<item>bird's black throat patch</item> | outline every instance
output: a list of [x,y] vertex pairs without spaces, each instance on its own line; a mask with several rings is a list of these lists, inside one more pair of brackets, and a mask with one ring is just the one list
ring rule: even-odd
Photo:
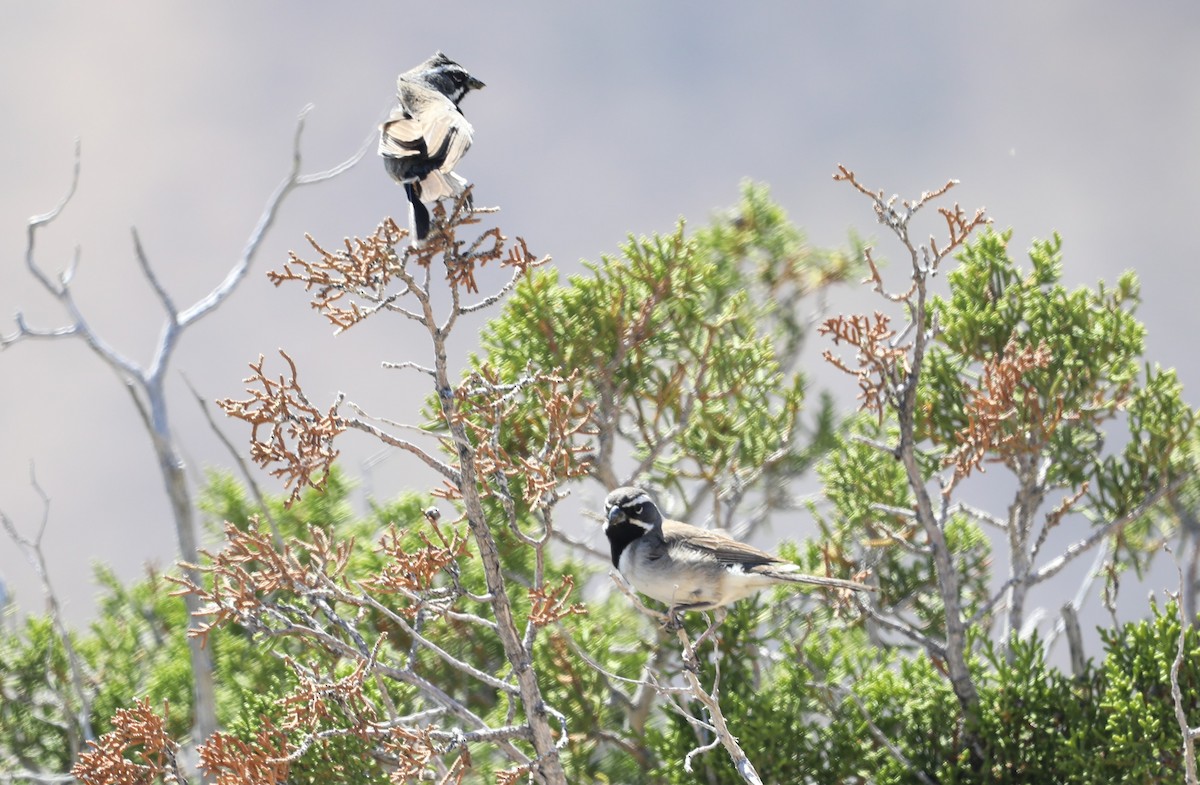
[[645,528],[627,520],[605,525],[605,533],[610,542],[612,563],[618,570],[620,557],[626,547],[633,542],[647,533]]

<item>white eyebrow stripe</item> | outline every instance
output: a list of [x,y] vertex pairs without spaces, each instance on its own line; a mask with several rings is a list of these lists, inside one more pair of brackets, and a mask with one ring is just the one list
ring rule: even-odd
[[648,504],[652,503],[648,495],[644,491],[637,496],[625,502],[623,506],[631,506],[641,504]]

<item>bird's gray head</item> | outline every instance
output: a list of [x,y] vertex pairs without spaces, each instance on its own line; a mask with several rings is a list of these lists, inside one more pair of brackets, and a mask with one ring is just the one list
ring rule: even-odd
[[605,503],[606,527],[616,526],[624,522],[628,522],[648,531],[662,522],[661,514],[656,505],[647,492],[639,488],[627,486],[615,489],[607,497]]
[[401,75],[399,79],[419,82],[444,94],[457,106],[469,91],[483,88],[485,84],[471,75],[460,65],[450,59],[440,51],[426,61],[409,71]]

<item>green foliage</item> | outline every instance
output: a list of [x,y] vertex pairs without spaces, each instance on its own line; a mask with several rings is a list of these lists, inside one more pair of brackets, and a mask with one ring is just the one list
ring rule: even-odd
[[[628,451],[644,466],[644,479],[654,486],[681,488],[689,478],[719,487],[769,467],[780,477],[798,475],[830,444],[834,420],[829,399],[824,399],[806,439],[796,439],[805,393],[804,375],[790,371],[807,331],[797,306],[803,297],[853,274],[861,266],[856,255],[812,249],[762,187],[747,183],[735,213],[687,236],[682,221],[672,234],[628,240],[617,257],[605,256],[562,284],[555,270],[540,271],[522,281],[480,338],[484,357],[472,360],[476,368],[487,365],[503,379],[517,378],[529,368],[565,374],[578,373],[600,430],[593,471],[604,482],[611,481],[617,422],[630,423]],[[526,432],[537,433],[546,413],[529,404],[511,417]],[[511,444],[517,455],[529,445]]]
[[[913,657],[869,647],[861,629],[825,625],[797,643],[761,635],[759,611],[748,602],[733,613],[723,630],[721,669],[723,710],[737,725],[740,740],[766,782],[872,782],[881,785],[915,785],[918,770],[939,783],[1156,783],[1175,780],[1182,767],[1181,738],[1170,693],[1169,670],[1175,656],[1179,627],[1175,606],[1153,610],[1153,617],[1104,634],[1104,661],[1075,678],[1046,663],[1042,640],[1018,641],[1009,660],[986,645],[973,667],[980,677],[980,735],[986,742],[983,769],[973,770],[964,749],[956,699],[936,665],[923,655]],[[697,732],[675,714],[647,734],[647,742],[662,761],[677,761],[698,744]],[[1200,633],[1189,627],[1180,679],[1189,723],[1200,723]],[[714,782],[732,785],[742,781],[724,757],[711,754],[698,759],[699,776],[669,766],[655,782],[675,783]],[[780,648],[774,667],[761,673],[743,653],[771,643]],[[880,741],[886,738],[903,760]]]
[[[0,749],[6,752],[20,750],[31,765],[54,771],[65,771],[72,763],[72,747],[79,744],[78,735],[71,732],[69,724],[59,721],[58,685],[70,682],[70,674],[65,651],[49,618],[29,616],[21,626],[0,636]],[[70,710],[79,711],[78,702],[70,701]],[[0,773],[5,770],[0,757]]]
[[1144,342],[1144,329],[1134,316],[1139,293],[1132,272],[1123,276],[1116,290],[1080,288],[1070,292],[1062,285],[1061,238],[1035,243],[1029,252],[1032,270],[1024,274],[1007,253],[1011,232],[986,231],[963,249],[959,264],[948,276],[952,293],[949,299],[935,298],[931,308],[943,333],[930,352],[924,395],[927,433],[933,442],[952,450],[967,427],[968,392],[982,364],[1002,354],[1010,344],[1016,349],[1045,347],[1051,362],[1024,374],[1018,417],[1005,424],[1005,435],[1027,434],[1023,450],[1007,460],[1015,472],[1020,455],[1045,452],[1053,461],[1050,483],[1080,485],[1103,442],[1098,426],[1113,416],[1136,381]]
[[[880,446],[898,440],[893,421],[860,416],[841,429],[827,399],[803,427],[806,381],[793,367],[808,330],[798,306],[805,296],[857,273],[860,256],[812,250],[762,188],[748,184],[734,213],[694,232],[634,239],[561,285],[556,272],[537,272],[518,285],[502,314],[488,325],[474,369],[510,381],[530,372],[575,374],[598,425],[594,474],[607,482],[618,460],[644,462],[640,479],[664,489],[694,482],[719,490],[754,481],[764,496],[785,487],[831,447],[817,471],[831,507],[815,510],[821,536],[781,550],[810,572],[850,574],[869,566],[881,608],[900,608],[925,636],[945,635],[944,610],[904,466]],[[734,606],[716,636],[720,652],[701,651],[701,683],[717,684],[725,717],[765,781],[915,783],[921,771],[936,783],[1161,782],[1162,770],[1178,773],[1180,742],[1167,676],[1181,629],[1173,606],[1103,635],[1103,659],[1075,678],[1046,663],[1043,642],[1033,638],[997,650],[986,636],[986,615],[970,631],[970,668],[980,695],[975,731],[985,747],[974,762],[964,745],[963,712],[939,662],[898,635],[881,646],[879,631],[825,596],[780,588]],[[1020,472],[1045,458],[1047,489],[1072,493],[1088,481],[1088,512],[1106,519],[1137,512],[1149,492],[1182,476],[1194,461],[1194,422],[1174,374],[1144,364],[1136,278],[1127,273],[1113,289],[1063,287],[1060,238],[1034,244],[1027,273],[1008,257],[1009,234],[986,232],[963,248],[959,266],[948,274],[950,293],[931,304],[939,329],[921,377],[918,436],[925,481],[944,470],[972,426],[970,411],[990,363],[1026,349],[1046,352],[1051,361],[1023,369],[1012,415],[997,421],[1000,437],[983,459]],[[634,716],[632,680],[653,664],[661,684],[678,683],[677,640],[652,625],[616,593],[588,601],[588,613],[540,630],[533,663],[546,703],[568,716],[571,738],[562,759],[571,782],[740,783],[721,751],[697,754],[690,774],[681,761],[712,738],[659,697],[645,717]],[[97,734],[115,709],[140,696],[171,707],[172,734],[184,738],[191,724],[185,605],[162,576],[153,573],[127,587],[100,569],[101,603],[98,621],[71,639],[84,662]],[[261,532],[270,526],[293,547],[317,530],[353,544],[346,576],[366,581],[389,564],[379,539],[392,531],[405,552],[422,547],[430,498],[409,494],[356,516],[349,501],[351,483],[335,468],[323,494],[308,492],[292,507],[268,498],[269,521],[231,476],[212,473],[200,503],[213,522]],[[0,637],[0,754],[19,749],[23,766],[64,772],[82,745],[60,704],[70,675],[62,642],[47,619],[33,615]],[[287,637],[264,641],[231,624],[212,631],[221,725],[243,740],[288,717],[282,699],[298,684],[297,667],[346,676],[356,663]],[[384,614],[366,609],[356,618],[360,633],[393,648],[399,662],[455,697],[493,728],[519,721],[519,704],[450,665]],[[366,739],[341,737],[316,743],[291,769],[290,783],[385,782],[388,776]],[[982,609],[992,582],[992,545],[973,517],[950,514],[943,527],[968,617]],[[462,618],[418,613],[411,624],[442,651],[500,679],[512,676],[498,640]],[[552,557],[542,564],[507,526],[494,529],[517,618],[527,618],[534,569],[584,583],[599,566]],[[513,397],[502,436],[510,453],[523,456],[546,435],[546,414],[532,397]],[[1181,679],[1189,723],[1200,724],[1200,633],[1189,627]],[[414,686],[372,679],[364,693],[402,715],[426,706]],[[481,563],[469,551],[440,574],[479,596],[486,591]],[[471,779],[492,780],[498,760],[474,753]],[[1105,428],[1127,425],[1123,449],[1104,452]],[[488,520],[506,520],[495,497],[485,500]],[[467,599],[455,610],[486,616],[484,604]],[[318,728],[335,728],[341,718],[336,706]],[[1131,541],[1147,535],[1146,525],[1125,530]],[[694,638],[704,620],[686,619]],[[695,716],[702,708],[674,695]],[[82,710],[68,697],[67,714]]]
[[[839,619],[822,600],[782,592],[736,605],[719,632],[721,701],[727,717],[766,781],[915,783],[914,766],[940,782],[1154,782],[1163,769],[1179,771],[1179,742],[1167,677],[1180,630],[1175,608],[1154,609],[1152,618],[1104,633],[1104,659],[1077,679],[1046,664],[1040,640],[1018,643],[1009,662],[985,644],[972,666],[979,678],[981,736],[988,741],[984,771],[972,771],[962,748],[957,703],[937,665],[923,654],[873,647],[860,623]],[[549,629],[535,661],[548,702],[570,716],[575,735],[564,761],[573,782],[739,782],[726,757],[716,752],[697,756],[693,775],[682,771],[681,758],[700,743],[696,729],[659,701],[643,734],[632,734],[623,702],[613,699],[613,683],[579,656],[580,649],[609,673],[637,678],[653,651],[670,679],[673,637],[661,635],[617,593],[589,603],[589,614],[574,619],[569,634]],[[112,708],[144,694],[154,702],[170,701],[175,732],[184,737],[189,723],[183,605],[160,576],[152,574],[128,587],[103,573],[102,619],[74,639],[98,690],[92,716],[100,733]],[[0,637],[0,743],[55,771],[70,764],[69,745],[60,727],[43,720],[54,713],[54,688],[68,677],[64,652],[47,619],[31,616],[17,632]],[[294,673],[279,659],[287,644],[266,647],[232,628],[213,632],[222,722],[235,735],[251,739],[266,716],[278,724],[285,713],[277,701],[295,685]],[[343,739],[314,747],[293,769],[291,781],[317,784],[335,777],[383,783],[387,776],[360,741]],[[405,535],[415,537],[427,499],[404,497],[360,519],[349,515],[336,522],[332,534],[356,539],[355,569],[367,574],[379,567],[373,534],[392,521],[409,525]],[[422,654],[418,669],[445,688],[468,696],[469,707],[491,722],[502,724],[509,705],[487,688],[472,687],[435,658]],[[428,625],[424,631],[441,646],[483,667],[500,667],[503,657],[454,625]],[[1200,724],[1200,634],[1189,628],[1181,677],[1189,723]],[[215,477],[206,495],[212,509],[237,509],[242,489],[224,477]],[[343,509],[349,484],[331,479],[327,509]],[[412,705],[408,689],[392,686],[388,695],[401,712]],[[869,728],[868,719],[909,763],[898,760]],[[705,655],[700,678],[709,684],[716,674],[715,664]],[[295,507],[296,519],[280,518],[281,525],[299,527],[304,516]],[[491,765],[480,757],[475,774],[482,777]],[[294,651],[300,662],[314,664],[310,652]],[[815,542],[800,551],[801,562],[811,557]],[[462,559],[465,580],[474,562]],[[409,646],[399,635],[393,645]]]
[[[935,297],[930,306],[940,332],[928,355],[921,390],[922,430],[944,461],[962,442],[962,435],[970,430],[971,393],[979,386],[984,365],[1002,355],[1015,356],[1023,350],[1044,350],[1047,361],[1020,374],[1014,406],[1001,425],[984,461],[1005,463],[1015,474],[1039,460],[1048,460],[1047,488],[1079,489],[1086,481],[1092,510],[1099,519],[1111,520],[1135,513],[1147,495],[1178,477],[1184,469],[1178,457],[1194,431],[1194,411],[1184,403],[1175,373],[1143,363],[1145,328],[1135,316],[1141,293],[1135,273],[1124,272],[1113,289],[1103,284],[1070,290],[1062,284],[1062,242],[1059,236],[1034,243],[1029,251],[1030,271],[1021,270],[1007,252],[1011,233],[987,231],[963,247],[958,264],[948,275],[950,297]],[[1123,413],[1128,428],[1122,453],[1104,455],[1105,424]]]
[[[1153,617],[1115,630],[1101,630],[1109,654],[1102,666],[1104,691],[1098,698],[1102,713],[1099,729],[1109,739],[1103,765],[1111,772],[1124,771],[1129,782],[1159,782],[1163,771],[1180,773],[1183,767],[1180,729],[1175,718],[1168,675],[1176,654],[1180,629],[1177,607],[1170,602],[1164,609],[1153,607]],[[1200,725],[1200,676],[1200,632],[1192,625],[1185,633],[1185,652],[1179,678],[1188,726]]]
[[[948,295],[930,298],[930,322],[936,326],[922,364],[916,402],[915,454],[925,486],[940,482],[947,510],[956,510],[950,495],[961,481],[999,464],[1018,484],[1006,515],[992,515],[998,526],[1009,528],[1007,559],[1034,565],[1047,533],[1068,514],[1088,519],[1094,525],[1130,520],[1116,532],[1124,563],[1139,567],[1147,557],[1145,546],[1158,541],[1160,527],[1173,525],[1156,499],[1195,473],[1196,420],[1173,371],[1158,368],[1144,361],[1144,327],[1134,314],[1141,297],[1136,276],[1128,271],[1115,284],[1070,289],[1063,284],[1062,238],[1035,242],[1029,250],[1029,269],[1022,269],[1009,254],[1010,232],[984,231],[961,247],[957,265],[947,273]],[[943,634],[942,608],[929,543],[913,512],[916,504],[904,466],[882,445],[897,445],[903,438],[893,416],[878,419],[861,417],[818,468],[832,512],[816,511],[826,542],[820,554],[809,552],[807,566],[816,567],[833,552],[852,572],[869,566],[880,586],[881,607],[904,606],[935,637]],[[944,526],[959,579],[961,600],[968,619],[983,607],[992,578],[991,551],[977,519],[951,513]]]
[[[339,531],[346,535],[371,535],[380,518],[386,516],[386,512],[360,520],[355,520],[350,499],[353,484],[340,469],[336,468],[328,474],[326,493],[306,492],[291,507],[285,503],[287,497],[269,497],[265,500],[270,517],[284,538],[305,536],[310,525]],[[206,485],[199,494],[198,505],[215,527],[227,522],[244,529],[252,525],[252,520],[261,517],[257,502],[251,498],[245,487],[228,472],[208,471]],[[407,510],[411,513],[411,507],[397,507],[393,511]]]
[[[119,708],[127,707],[131,696],[145,697],[157,707],[167,703],[175,709],[170,716],[170,730],[183,737],[189,729],[192,686],[190,662],[187,649],[186,631],[190,625],[184,600],[170,595],[178,587],[167,582],[161,573],[152,571],[142,580],[125,587],[107,567],[96,566],[96,577],[102,591],[98,601],[99,617],[90,625],[91,635],[77,644],[80,653],[90,665],[99,688],[93,706],[93,715],[104,723]],[[100,734],[109,728],[102,725],[94,730]]]
[[[868,549],[870,566],[880,589],[877,599],[882,607],[906,606],[915,616],[922,630],[937,636],[944,633],[944,610],[938,592],[936,572],[928,553],[918,550],[925,539],[911,513],[914,501],[903,465],[875,444],[897,440],[894,427],[880,425],[874,417],[859,414],[816,469],[833,514],[811,505],[821,536],[808,543],[800,563],[809,572],[823,572],[830,562],[852,573],[863,567],[863,545]],[[962,515],[952,515],[946,525],[947,542],[958,570],[964,607],[972,614],[987,599],[992,546],[978,525]]]

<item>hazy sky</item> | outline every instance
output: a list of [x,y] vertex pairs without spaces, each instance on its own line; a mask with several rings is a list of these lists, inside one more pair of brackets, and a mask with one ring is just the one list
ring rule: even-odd
[[[53,207],[69,182],[74,139],[83,140],[80,190],[60,220],[39,236],[38,258],[53,272],[83,249],[74,293],[93,325],[109,342],[142,363],[151,356],[162,314],[131,253],[131,225],[178,303],[189,304],[220,282],[247,239],[267,196],[287,170],[296,115],[313,102],[303,146],[308,170],[327,167],[353,153],[391,101],[395,75],[442,48],[489,85],[463,103],[477,139],[459,171],[475,183],[478,202],[503,207],[501,224],[569,272],[581,260],[613,252],[628,233],[668,232],[680,215],[698,223],[735,202],[742,178],[762,180],[817,244],[838,244],[852,228],[877,239],[881,256],[895,255],[864,200],[829,177],[841,162],[871,185],[909,197],[958,177],[956,196],[968,209],[984,204],[1000,228],[1013,226],[1015,249],[1057,230],[1065,237],[1066,274],[1072,285],[1113,279],[1130,267],[1142,277],[1150,359],[1177,368],[1194,402],[1200,385],[1196,260],[1186,241],[1196,222],[1195,185],[1200,178],[1200,10],[1195,3],[1058,2],[1054,3],[524,3],[516,13],[492,3],[169,3],[143,1],[119,3],[8,3],[0,29],[0,319],[5,333],[19,309],[37,326],[54,326],[66,318],[23,269],[27,217]],[[103,560],[131,577],[146,560],[169,565],[176,545],[151,448],[119,379],[76,341],[20,345],[0,357],[0,507],[31,533],[43,514],[27,475],[31,460],[52,501],[46,551],[74,618],[85,618],[92,600],[91,563]],[[329,399],[339,389],[383,412],[405,418],[425,391],[410,379],[379,370],[379,359],[404,360],[414,337],[407,325],[380,323],[335,339],[298,289],[275,290],[264,277],[311,233],[327,241],[371,231],[384,215],[404,216],[402,196],[373,155],[334,183],[298,192],[285,206],[252,274],[226,306],[185,335],[170,383],[179,440],[194,472],[230,461],[181,383],[181,371],[209,398],[240,394],[247,362],[282,345],[299,361],[309,393]],[[8,540],[0,538],[0,575],[30,608],[40,605],[35,580]],[[395,458],[372,472],[372,490],[383,497],[412,486],[413,465]],[[854,385],[824,369],[811,345],[807,365],[851,407]],[[348,471],[357,475],[372,446],[347,442]],[[847,292],[836,301],[870,309],[862,292]],[[230,422],[227,430],[243,445],[246,431]]]

